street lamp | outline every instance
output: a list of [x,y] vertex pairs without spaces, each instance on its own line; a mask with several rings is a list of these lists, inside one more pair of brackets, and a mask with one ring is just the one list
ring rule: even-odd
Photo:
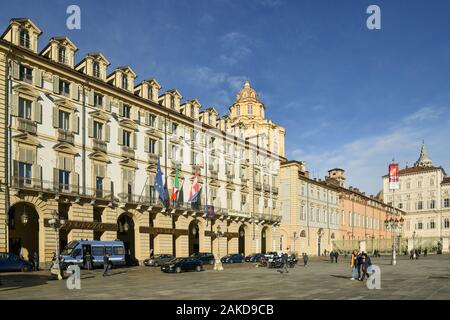
[[51,271],[51,273],[57,275],[58,279],[58,280],[62,280],[61,270],[60,266],[59,247],[59,232],[62,227],[65,223],[65,219],[60,219],[58,214],[56,210],[54,212],[54,217],[48,221],[49,225],[55,230],[56,236],[56,248],[55,252],[56,256]]
[[223,269],[223,268],[220,257],[220,237],[224,234],[221,232],[221,228],[220,225],[218,225],[215,233],[217,240],[217,256],[215,260],[214,269],[216,271],[222,271]]
[[392,245],[392,256],[391,263],[394,267],[396,264],[396,242],[397,234],[399,230],[401,231],[404,221],[403,216],[399,219],[395,218],[395,219],[391,217],[389,220],[387,217],[384,223],[387,229],[391,231],[393,244]]
[[23,212],[20,218],[23,225],[26,225],[28,223],[29,217],[27,213],[26,212],[26,206],[24,203],[23,208]]

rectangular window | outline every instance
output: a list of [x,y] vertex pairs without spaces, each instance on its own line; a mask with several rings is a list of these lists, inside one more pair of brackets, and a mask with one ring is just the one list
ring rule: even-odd
[[195,118],[195,108],[192,104],[191,106],[190,111],[191,114],[189,115],[193,118]]
[[58,115],[59,121],[58,128],[65,130],[69,130],[70,116],[71,115],[67,112],[60,110],[59,109]]
[[172,130],[173,134],[177,134],[178,124],[172,122]]
[[114,255],[124,255],[125,253],[124,248],[122,247],[115,246],[113,247]]
[[93,123],[93,134],[95,139],[102,140],[102,136],[103,124],[99,122],[95,121]]
[[417,206],[418,210],[422,210],[423,208],[423,202],[422,201],[418,201]]
[[94,106],[98,107],[102,107],[103,105],[103,100],[104,96],[100,94],[96,93],[94,95]]
[[232,209],[233,208],[232,205],[232,193],[231,191],[227,191],[227,207],[228,209]]
[[444,206],[445,208],[449,208],[450,206],[450,199],[448,198],[446,199],[444,199]]
[[423,229],[423,223],[421,222],[419,222],[418,225],[417,224],[419,230]]
[[430,203],[430,209],[434,209],[435,207],[435,200],[431,200]]
[[103,177],[96,177],[96,196],[100,198],[103,197]]
[[130,119],[131,117],[131,106],[126,104],[124,104],[123,107],[123,117],[128,118]]
[[450,229],[450,220],[449,219],[445,219],[444,222],[444,228],[448,229],[449,227]]
[[430,225],[430,229],[435,229],[435,224],[434,220],[431,220]]
[[104,248],[103,246],[93,246],[92,249],[92,256],[97,257],[103,257],[105,253]]
[[31,115],[32,107],[32,101],[19,97],[19,102],[18,113],[20,118],[28,119],[31,120],[32,114]]
[[60,78],[59,85],[59,90],[60,94],[68,96],[70,95],[70,83],[64,80],[61,80]]
[[29,82],[31,83],[33,79],[32,75],[33,69],[25,66],[24,65],[20,65],[19,73],[20,75],[20,80],[23,81]]
[[156,140],[149,138],[149,153],[156,154]]
[[131,132],[124,130],[123,131],[123,142],[124,146],[131,147]]
[[156,127],[156,116],[151,114],[149,116],[149,125],[152,127]]
[[59,190],[62,191],[69,191],[69,185],[70,187],[69,180],[70,172],[65,170],[59,170]]
[[32,165],[27,163],[21,162],[19,162],[19,179],[20,185],[30,185],[32,176],[31,175],[32,173],[31,169]]

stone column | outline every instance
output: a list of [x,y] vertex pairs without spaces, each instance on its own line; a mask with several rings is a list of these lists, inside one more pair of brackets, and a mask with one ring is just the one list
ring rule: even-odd
[[[172,254],[172,234],[156,234],[154,238],[155,254],[165,253]],[[158,211],[154,220],[154,228],[172,228],[172,217],[169,215],[165,215]]]

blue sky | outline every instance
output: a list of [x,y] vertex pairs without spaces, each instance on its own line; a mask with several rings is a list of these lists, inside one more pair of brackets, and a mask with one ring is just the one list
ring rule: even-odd
[[[423,1],[355,1],[233,0],[73,1],[1,1],[0,22],[5,29],[11,17],[30,17],[44,32],[39,43],[41,49],[51,36],[66,35],[78,46],[77,61],[88,52],[101,51],[112,62],[109,71],[118,66],[130,65],[139,76],[138,80],[155,76],[165,90],[177,87],[185,99],[197,98],[204,107],[215,106],[221,114],[226,113],[245,79],[249,79],[266,105],[267,116],[287,129],[286,145],[288,158],[306,161],[312,176],[322,178],[330,168],[341,167],[347,171],[348,185],[357,186],[368,193],[377,193],[381,188],[381,176],[386,173],[388,162],[394,157],[403,166],[417,159],[422,139],[426,141],[429,153],[434,163],[450,170],[450,43],[447,38],[450,33],[450,2],[445,0]],[[66,9],[72,3],[81,7],[82,30],[67,30],[66,25]],[[381,30],[370,31],[366,27],[366,7],[375,3],[381,7]]]

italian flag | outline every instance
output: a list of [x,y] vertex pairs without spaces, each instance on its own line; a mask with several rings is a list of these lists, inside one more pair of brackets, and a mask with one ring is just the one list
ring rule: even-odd
[[171,201],[174,202],[177,200],[177,194],[179,190],[179,171],[177,167],[176,169],[176,173],[174,183],[173,189],[172,190]]

